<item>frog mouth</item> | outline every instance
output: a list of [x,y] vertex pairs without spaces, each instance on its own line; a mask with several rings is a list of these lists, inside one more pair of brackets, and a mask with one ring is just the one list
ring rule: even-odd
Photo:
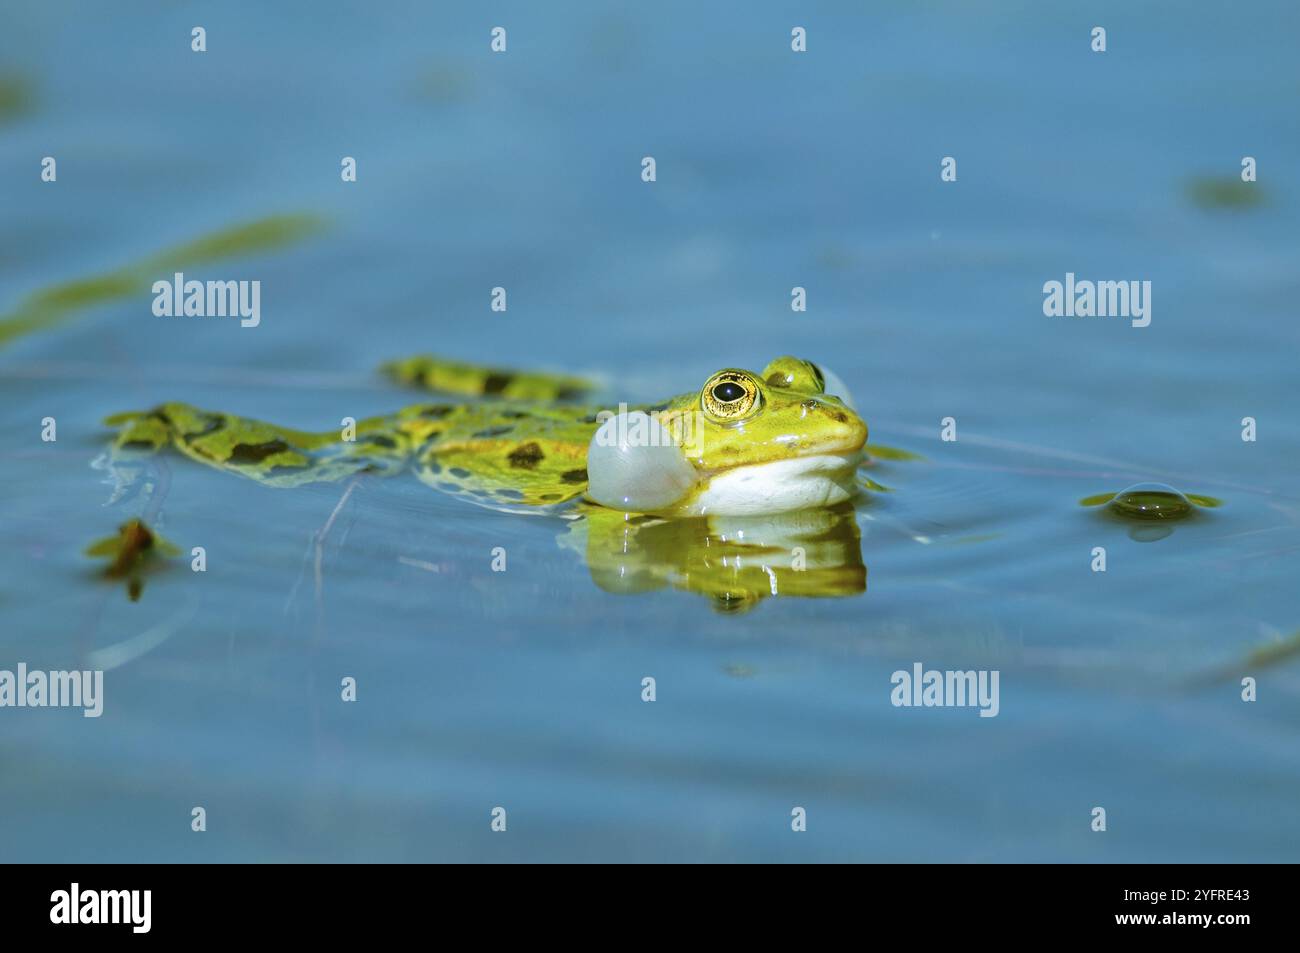
[[[865,427],[845,428],[845,432],[830,434],[821,446],[805,446],[803,453],[778,459],[713,470],[697,468],[671,440],[630,440],[611,417],[592,438],[587,457],[588,484],[585,498],[600,505],[623,511],[680,515],[762,515],[831,506],[853,497],[857,490],[857,470],[866,436]],[[658,423],[649,418],[635,421],[646,428],[646,436],[659,437]],[[636,410],[625,415],[629,421],[647,416]]]
[[832,506],[851,498],[857,491],[857,467],[862,458],[861,449],[853,448],[835,452],[828,451],[759,464],[742,465],[713,473],[704,482],[699,492],[683,509],[690,515],[758,515]]

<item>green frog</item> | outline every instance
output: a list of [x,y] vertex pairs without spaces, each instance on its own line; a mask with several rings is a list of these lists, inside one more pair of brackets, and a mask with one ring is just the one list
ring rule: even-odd
[[121,428],[112,446],[115,459],[173,447],[192,459],[278,488],[337,481],[359,473],[392,474],[412,468],[420,480],[437,490],[495,508],[541,512],[595,505],[626,512],[671,516],[752,516],[834,505],[853,498],[868,430],[838,379],[807,360],[780,356],[759,373],[729,368],[711,374],[700,389],[654,404],[610,411],[571,402],[591,389],[579,378],[516,372],[419,357],[388,365],[388,373],[399,381],[456,393],[474,393],[500,399],[474,403],[424,403],[358,422],[344,421],[341,430],[313,434],[176,402],[108,418],[107,423]]
[[409,470],[434,489],[492,509],[559,516],[572,522],[561,546],[584,550],[594,581],[603,588],[624,592],[671,586],[711,596],[722,609],[746,608],[770,594],[845,595],[863,592],[866,580],[852,501],[864,484],[858,475],[868,431],[841,379],[822,366],[791,356],[776,357],[760,373],[729,367],[711,374],[698,389],[655,404],[605,409],[588,402],[596,386],[584,378],[492,368],[421,355],[385,365],[385,373],[400,384],[478,399],[415,404],[389,415],[342,423],[339,430],[311,433],[176,402],[107,419],[119,428],[110,453],[115,469],[171,446],[191,459],[277,488],[339,481],[363,474],[390,475]]

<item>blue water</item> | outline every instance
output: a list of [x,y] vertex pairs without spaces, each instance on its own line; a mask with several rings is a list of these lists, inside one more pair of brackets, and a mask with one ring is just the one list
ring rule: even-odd
[[[1296,861],[1300,662],[1246,663],[1299,629],[1300,499],[1296,371],[1300,66],[1295,5],[1281,0],[1241,8],[1209,3],[1090,4],[657,5],[616,11],[499,3],[490,11],[423,4],[7,5],[0,37],[0,72],[28,83],[24,107],[0,116],[0,316],[42,288],[108,271],[222,227],[279,213],[319,213],[330,227],[293,246],[188,269],[194,277],[262,281],[262,324],[154,317],[147,291],[82,311],[1,350],[0,669],[106,667],[104,714],[0,707],[0,860],[527,860]],[[157,462],[154,526],[178,545],[208,550],[206,574],[176,565],[149,578],[139,602],[96,576],[81,549],[149,505],[103,484],[104,415],[172,399],[315,430],[413,401],[372,373],[379,361],[424,350],[484,362],[601,373],[613,399],[650,400],[697,388],[711,371],[793,352],[828,364],[847,381],[878,442],[924,454],[925,461],[880,463],[871,476],[891,488],[857,507],[866,594],[824,600],[770,595],[745,613],[721,613],[701,594],[668,588],[631,595],[601,588],[560,522],[495,513],[439,495],[410,477],[276,491],[170,456]],[[1150,543],[1077,499],[1152,479],[1225,501]],[[1001,713],[892,707],[890,673],[913,666],[1000,671]],[[1152,322],[1043,316],[1041,287],[1064,276],[1153,282]],[[1194,178],[1235,179],[1245,154],[1258,158],[1258,207],[1207,210],[1188,197]],[[791,26],[808,28],[808,53],[789,52]],[[358,182],[340,182],[340,157],[358,158]],[[508,52],[489,52],[492,26],[508,28]],[[1108,28],[1108,52],[1088,49],[1093,25]],[[57,183],[39,181],[44,155],[58,158]],[[793,286],[808,288],[808,312],[789,310]],[[358,701],[339,701],[341,677],[357,678]],[[1108,549],[1107,573],[1089,571],[1093,546]],[[958,181],[940,182],[941,157],[957,158]],[[488,308],[495,285],[508,288],[508,312]],[[208,52],[190,52],[194,25],[207,28]],[[1258,701],[1240,700],[1244,674],[1258,678]],[[39,441],[44,416],[58,420],[58,442]],[[642,156],[656,157],[658,181],[640,181]],[[807,809],[808,831],[790,831],[792,807]],[[508,572],[490,571],[495,546],[509,551]],[[507,832],[489,829],[494,806],[507,808]],[[192,807],[207,809],[207,831],[190,831]],[[657,679],[657,701],[641,702],[642,677]],[[1107,809],[1108,830],[1090,830],[1094,806]],[[938,439],[950,415],[959,439]]]

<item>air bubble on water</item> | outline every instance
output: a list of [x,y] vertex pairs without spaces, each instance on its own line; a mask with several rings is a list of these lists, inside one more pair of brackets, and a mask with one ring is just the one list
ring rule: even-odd
[[1109,504],[1112,511],[1127,517],[1148,520],[1183,519],[1194,510],[1194,505],[1184,494],[1170,486],[1158,483],[1139,483],[1116,494]]

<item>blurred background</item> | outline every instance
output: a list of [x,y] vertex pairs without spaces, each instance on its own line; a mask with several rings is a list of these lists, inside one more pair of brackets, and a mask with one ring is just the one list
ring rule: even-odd
[[[0,860],[692,860],[1087,861],[1296,860],[1300,494],[1296,465],[1298,66],[1294,3],[1094,3],[657,4],[620,10],[496,4],[6,3],[0,40],[0,423],[0,669],[107,667],[103,718],[62,710],[0,709]],[[150,490],[116,499],[101,467],[106,415],[175,400],[315,430],[417,401],[373,373],[379,361],[425,350],[467,360],[600,374],[612,400],[652,400],[698,388],[710,371],[793,353],[830,365],[849,385],[876,441],[924,456],[877,466],[879,491],[855,510],[867,592],[821,600],[774,594],[744,612],[721,613],[696,591],[611,592],[560,522],[493,513],[441,496],[409,477],[279,492],[168,456],[150,470]],[[206,574],[175,566],[148,579],[138,603],[97,575],[84,546],[141,513],[180,548],[206,547]],[[918,661],[930,668],[1001,670],[1001,715],[891,707],[889,674]],[[261,325],[153,316],[149,284],[183,267],[188,278],[261,280]],[[1155,540],[1077,500],[1153,479],[1224,502]],[[1042,285],[1069,272],[1094,280],[1151,280],[1153,321],[1044,317]],[[1241,157],[1256,157],[1259,182],[1240,184]],[[1244,674],[1259,678],[1259,701],[1239,700]],[[357,703],[338,701],[342,676],[358,679]],[[490,809],[508,808],[508,833],[490,832]],[[1108,548],[1108,572],[1089,571],[1092,547]],[[509,550],[509,572],[490,572],[494,546]],[[808,809],[808,832],[790,832],[792,807]],[[508,312],[489,310],[492,287],[508,289]],[[507,28],[507,52],[490,52],[491,27]],[[807,53],[790,51],[792,27],[807,28]],[[1110,829],[1090,831],[1092,807],[1105,806]],[[808,311],[790,311],[792,287],[807,288]],[[58,420],[58,442],[39,441],[45,416]],[[639,700],[645,675],[658,679],[658,701]],[[340,181],[342,157],[356,157],[357,182]],[[957,159],[957,182],[940,181],[942,157]],[[207,832],[190,831],[192,807],[207,809]],[[955,444],[937,439],[946,416],[959,425]],[[43,156],[57,159],[57,182],[40,180]],[[1107,29],[1107,52],[1091,51],[1092,27]],[[1258,441],[1240,439],[1244,416],[1258,420]],[[657,182],[640,180],[645,155],[657,159]],[[193,27],[206,29],[207,52],[191,51]]]

